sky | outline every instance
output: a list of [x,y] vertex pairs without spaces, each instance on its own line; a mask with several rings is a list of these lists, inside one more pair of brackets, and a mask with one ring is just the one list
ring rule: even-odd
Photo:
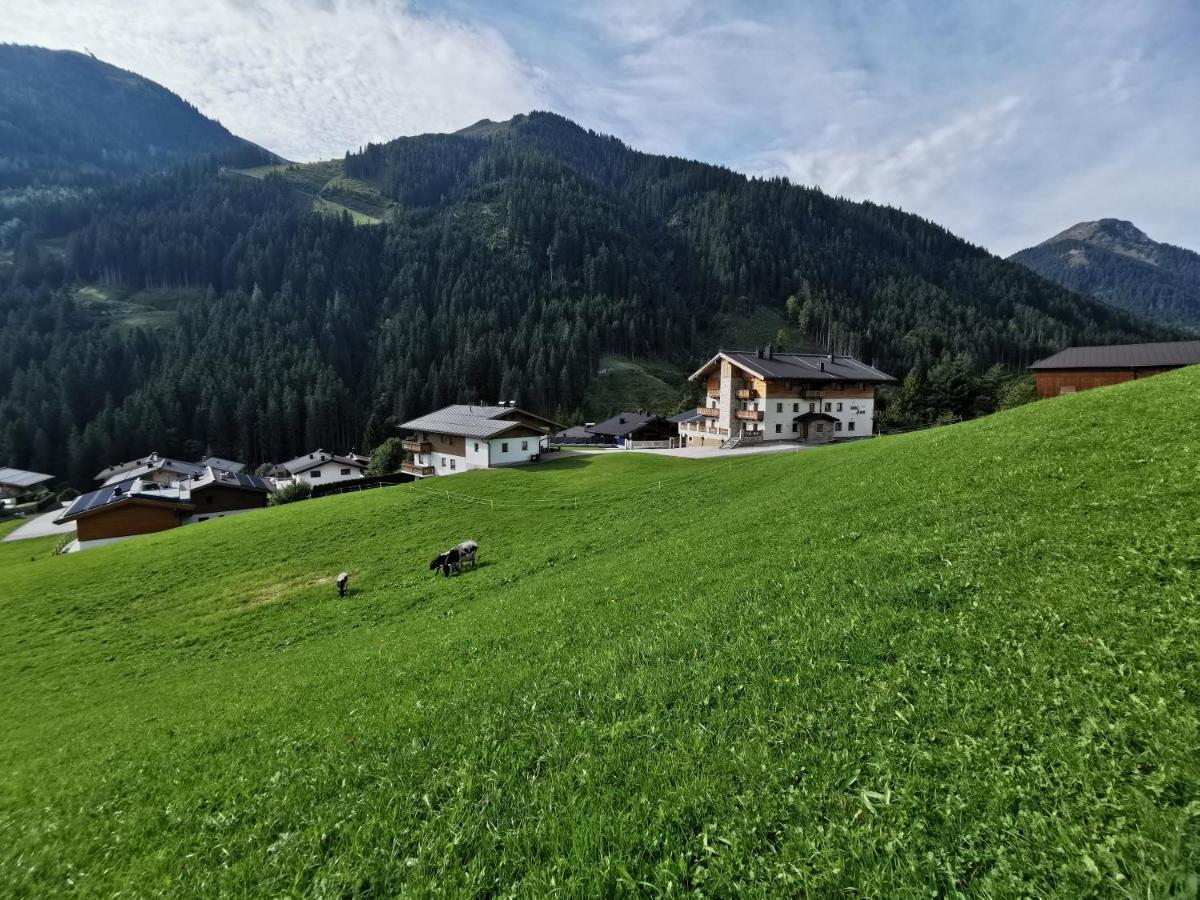
[[1003,256],[1040,241],[1077,222],[1104,217],[1129,219],[1155,239],[1200,250],[1200,0],[766,0],[740,3],[699,0],[610,0],[601,3],[495,0],[0,0],[0,41],[82,50],[165,85],[238,134],[293,160],[315,160],[402,135],[456,130],[483,118],[498,120],[535,109],[552,110],[645,151],[696,158],[755,175],[781,175],[839,196],[894,205],[928,218]]

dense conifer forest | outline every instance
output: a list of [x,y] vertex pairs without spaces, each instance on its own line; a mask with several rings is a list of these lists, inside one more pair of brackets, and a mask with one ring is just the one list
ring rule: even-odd
[[[236,169],[256,163],[254,149],[236,148],[86,192],[67,192],[9,217],[0,236],[0,459],[84,483],[101,465],[151,450],[184,455],[210,451],[258,464],[317,446],[366,449],[384,438],[405,418],[453,401],[511,399],[566,421],[575,418],[602,353],[661,358],[688,366],[712,353],[721,338],[720,323],[768,305],[786,315],[794,339],[833,352],[855,354],[900,376],[935,369],[1015,369],[1066,344],[1140,340],[1158,333],[1152,325],[1054,285],[913,215],[871,203],[853,203],[784,181],[750,179],[720,167],[640,153],[552,114],[534,113],[498,127],[401,139],[346,154],[345,173],[397,202],[381,225],[355,225],[347,215],[322,215],[282,177],[248,178]],[[122,316],[121,297],[158,304],[148,317]]]

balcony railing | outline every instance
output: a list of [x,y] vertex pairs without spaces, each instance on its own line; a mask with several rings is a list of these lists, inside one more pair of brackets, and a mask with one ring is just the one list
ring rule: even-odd
[[715,407],[703,407],[698,409],[698,413],[702,416],[717,418],[720,414],[719,408]]
[[735,390],[735,397],[740,400],[748,400],[755,399],[757,395],[753,389],[749,388],[743,388]]
[[435,468],[432,466],[425,466],[408,463],[402,463],[400,471],[420,477],[431,476],[435,474]]
[[757,422],[762,421],[764,415],[761,410],[735,410],[734,415],[736,419],[744,421],[753,421]]
[[401,445],[403,450],[416,454],[423,453],[428,453],[432,452],[432,444],[426,441],[408,440],[402,440]]

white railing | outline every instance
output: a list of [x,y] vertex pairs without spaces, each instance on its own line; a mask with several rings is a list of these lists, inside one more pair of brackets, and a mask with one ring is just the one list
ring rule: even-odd
[[673,443],[669,440],[659,440],[657,441],[632,441],[626,442],[625,447],[628,449],[663,449],[670,448]]

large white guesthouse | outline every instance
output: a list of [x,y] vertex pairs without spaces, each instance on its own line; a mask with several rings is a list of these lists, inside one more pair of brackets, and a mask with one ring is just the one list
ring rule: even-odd
[[705,398],[695,418],[678,423],[683,446],[721,446],[727,448],[754,441],[795,441],[813,443],[872,435],[876,386],[896,379],[850,356],[775,352],[769,347],[754,351],[720,351],[691,376],[691,380],[704,382]]

